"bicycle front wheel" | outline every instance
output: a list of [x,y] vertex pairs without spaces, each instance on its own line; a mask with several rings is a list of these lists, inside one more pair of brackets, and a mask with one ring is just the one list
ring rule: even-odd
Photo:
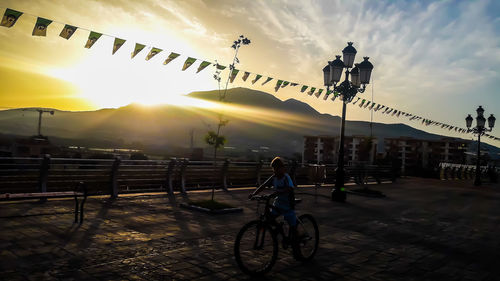
[[314,256],[317,250],[319,242],[319,231],[318,226],[313,216],[309,214],[305,214],[298,217],[297,224],[297,229],[296,236],[293,243],[293,251],[295,259],[302,261],[306,261],[311,260]]
[[276,235],[272,230],[270,226],[259,220],[255,220],[244,225],[237,235],[234,246],[234,253],[237,264],[243,272],[249,275],[261,275],[269,272],[276,261],[278,252],[278,243]]

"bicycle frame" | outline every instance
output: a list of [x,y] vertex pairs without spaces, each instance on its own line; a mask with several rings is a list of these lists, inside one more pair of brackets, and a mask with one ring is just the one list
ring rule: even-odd
[[[271,209],[275,207],[270,204],[270,200],[277,194],[273,194],[271,195],[264,198],[266,198],[264,206],[264,214],[260,214],[260,220],[264,223],[270,225],[272,230],[273,229],[276,233],[277,234],[281,234],[282,237],[289,243],[288,239],[290,238],[290,233],[286,234],[283,228],[283,225],[277,222],[275,216],[271,214]],[[302,221],[300,220],[299,216],[296,215],[297,224],[304,225]],[[304,230],[307,237],[311,237],[310,233],[308,232],[306,227],[301,228]],[[262,238],[262,243],[263,243],[265,236],[264,238],[264,234]],[[259,207],[258,209],[257,207],[257,213],[258,211]],[[259,201],[259,205],[261,201]],[[266,228],[261,228],[264,229]],[[265,230],[264,233],[265,235]],[[309,240],[312,238],[308,239]]]
[[[276,215],[270,202],[274,194],[271,195],[253,196],[249,199],[257,200],[257,220],[253,220],[245,224],[237,234],[234,246],[235,260],[242,271],[250,275],[258,275],[268,273],[274,265],[278,256],[279,246],[280,242],[279,235],[282,236],[281,243],[284,250],[291,246],[293,257],[298,261],[307,261],[312,259],[318,248],[319,234],[317,223],[312,215],[308,214],[303,214],[297,217],[297,225],[299,229],[295,232],[295,227],[291,227],[287,236],[286,232],[285,222],[278,218],[282,215]],[[307,241],[314,239],[313,245]],[[278,208],[275,208],[280,213],[284,212]],[[309,222],[313,228],[307,229],[309,226]],[[240,244],[244,240],[246,244]],[[261,209],[263,204],[264,210]],[[246,232],[248,236],[244,236]],[[246,256],[250,253],[250,257]]]
[[[267,225],[271,226],[271,229],[275,232],[277,236],[280,235],[285,239],[286,243],[289,243],[288,239],[289,239],[291,233],[285,234],[285,232],[282,223],[278,223],[275,216],[271,212],[273,207],[270,203],[270,200],[275,196],[268,196],[259,198],[266,198],[264,205],[264,214],[259,214],[260,216],[259,220],[263,223],[264,226]],[[254,245],[254,249],[258,249],[262,248],[264,242],[265,236],[265,227],[262,227],[256,234],[256,239]],[[297,216],[296,220],[302,224],[302,223]],[[263,200],[258,201],[258,205],[260,205]],[[262,236],[259,238],[259,234],[262,230]],[[259,206],[257,209],[257,213],[259,213]],[[261,237],[260,242],[258,241]]]

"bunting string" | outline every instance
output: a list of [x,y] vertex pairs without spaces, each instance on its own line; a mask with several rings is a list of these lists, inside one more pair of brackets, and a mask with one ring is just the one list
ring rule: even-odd
[[[39,36],[43,37],[47,36],[47,30],[53,21],[64,26],[59,35],[62,38],[68,40],[72,38],[73,34],[79,30],[88,31],[89,35],[84,47],[90,49],[103,35],[114,38],[113,46],[110,53],[113,55],[129,40],[120,38],[116,36],[96,31],[83,27],[68,24],[4,7],[6,9],[0,24],[0,26],[7,28],[12,28],[23,15],[30,16],[36,18],[36,22],[32,32],[32,36]],[[462,134],[466,134],[473,133],[473,130],[450,125],[445,123],[435,121],[410,113],[401,111],[397,109],[382,104],[378,104],[359,97],[351,103],[354,105],[358,103],[360,108],[392,116],[399,118],[404,117],[409,119],[409,121],[419,121],[426,126],[435,126]],[[309,89],[307,94],[319,98],[324,92],[323,99],[326,102],[331,95],[331,101],[335,101],[338,96],[342,101],[342,96],[337,92],[294,82],[282,79],[277,79],[276,83],[274,87],[275,92],[290,85],[292,87],[301,85],[299,92],[304,93]],[[219,63],[187,56],[181,71],[185,71],[198,61],[200,62],[196,71],[197,74],[209,66],[213,66],[218,70],[223,71],[228,67]],[[250,81],[252,85],[261,79],[264,75],[251,72],[246,70],[230,69],[230,83],[233,83],[239,72],[243,73],[241,78],[243,82]],[[164,49],[135,42],[135,46],[131,54],[131,59],[134,59],[147,45],[150,50],[145,59],[148,61],[163,52]],[[182,55],[175,52],[170,52],[163,62],[165,66]],[[500,141],[500,138],[487,134],[482,134],[492,140]],[[265,85],[275,78],[268,76],[261,85]],[[255,75],[253,79],[249,79],[251,74]]]

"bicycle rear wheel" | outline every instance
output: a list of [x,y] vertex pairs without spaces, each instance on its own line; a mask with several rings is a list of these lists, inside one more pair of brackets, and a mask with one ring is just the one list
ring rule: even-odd
[[234,253],[237,264],[244,273],[251,275],[260,275],[269,272],[276,261],[278,252],[278,243],[276,235],[272,230],[270,226],[259,220],[255,220],[244,225],[237,235],[234,246]]
[[298,217],[297,224],[297,232],[296,232],[293,244],[293,253],[296,260],[302,261],[306,261],[311,260],[314,256],[317,250],[319,242],[319,230],[316,222],[313,216],[309,214],[305,214]]

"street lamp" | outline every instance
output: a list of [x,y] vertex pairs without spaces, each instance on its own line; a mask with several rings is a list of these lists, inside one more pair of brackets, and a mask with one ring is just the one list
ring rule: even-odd
[[[328,62],[328,65],[323,68],[324,80],[324,84],[329,92],[331,86],[334,92],[338,92],[343,103],[341,129],[340,143],[338,159],[338,166],[336,170],[336,176],[335,187],[332,191],[331,196],[332,200],[343,202],[346,200],[346,193],[344,187],[345,176],[344,165],[344,138],[345,126],[346,104],[352,101],[356,94],[364,92],[367,84],[369,84],[371,73],[373,69],[373,65],[368,61],[369,57],[364,57],[364,61],[356,64],[354,62],[357,51],[353,46],[353,42],[348,42],[348,46],[344,48],[342,52],[343,56],[343,62],[340,55],[336,56],[335,60]],[[337,85],[341,78],[343,70],[345,69],[345,78],[343,82]],[[349,81],[349,75],[351,75],[351,79]]]
[[473,120],[473,117],[469,114],[465,119],[468,130],[474,132],[472,133],[478,135],[477,158],[476,167],[476,171],[474,183],[475,186],[481,186],[480,173],[480,138],[485,132],[489,132],[493,129],[496,119],[492,113],[487,120],[489,129],[485,128],[486,119],[483,115],[485,110],[480,105],[475,112],[477,112],[476,123],[476,127],[471,128]]

